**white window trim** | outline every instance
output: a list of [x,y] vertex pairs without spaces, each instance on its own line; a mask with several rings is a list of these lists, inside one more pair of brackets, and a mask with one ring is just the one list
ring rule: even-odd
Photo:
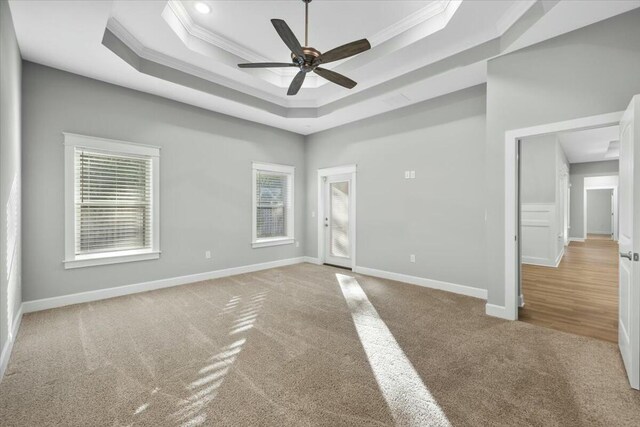
[[[294,199],[295,167],[293,166],[265,163],[253,162],[252,165],[252,223],[252,248],[258,248],[291,244],[295,243],[294,230]],[[256,194],[257,188],[256,184],[258,171],[272,172],[286,174],[290,175],[290,181],[288,187],[288,197],[289,203],[287,215],[287,236],[272,238],[267,238],[257,239],[257,199]]]
[[[160,147],[63,132],[65,151],[65,164],[64,168],[65,180],[65,257],[63,261],[65,269],[156,259],[160,258],[159,219],[159,167]],[[75,151],[76,147],[80,147],[112,154],[139,155],[151,157],[152,161],[152,189],[151,193],[152,223],[152,243],[151,248],[142,250],[120,251],[107,252],[79,255],[75,255],[75,187],[74,165],[75,157]]]

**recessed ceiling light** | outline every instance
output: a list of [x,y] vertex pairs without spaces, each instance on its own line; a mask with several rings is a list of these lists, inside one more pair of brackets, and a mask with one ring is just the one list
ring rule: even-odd
[[204,14],[208,14],[209,13],[211,9],[210,8],[206,3],[202,2],[196,2],[194,6],[196,10],[200,13]]

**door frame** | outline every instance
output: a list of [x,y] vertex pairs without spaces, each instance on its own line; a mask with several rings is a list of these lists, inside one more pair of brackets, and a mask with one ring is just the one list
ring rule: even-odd
[[[605,176],[590,176],[584,177],[583,190],[583,239],[587,240],[587,223],[588,213],[587,209],[588,191],[591,190],[612,190],[612,194],[613,194],[611,207],[612,211],[612,240],[617,241],[618,239],[618,176],[610,175]],[[600,183],[596,182],[598,181],[603,181]]]
[[351,174],[350,200],[349,219],[349,232],[351,255],[351,269],[355,270],[356,264],[356,191],[357,164],[348,165],[318,169],[317,174],[317,232],[318,254],[318,262],[323,265],[325,261],[325,245],[324,236],[325,230],[323,218],[325,210],[325,198],[323,185],[324,183],[323,178],[334,175],[340,175]]
[[517,204],[517,188],[519,184],[517,174],[517,162],[516,149],[518,140],[527,137],[565,131],[581,130],[619,124],[624,111],[614,112],[518,129],[509,130],[505,132],[505,146],[504,169],[505,176],[504,199],[505,203],[504,232],[504,306],[486,303],[486,314],[510,320],[518,320],[519,291],[519,278],[517,272],[519,268],[518,254],[520,243],[520,233],[517,226],[519,214],[519,208]]

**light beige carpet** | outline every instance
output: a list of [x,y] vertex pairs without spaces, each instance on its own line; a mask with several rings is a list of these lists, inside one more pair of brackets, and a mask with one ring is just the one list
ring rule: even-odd
[[176,426],[216,425],[233,426],[377,425],[608,426],[638,425],[640,418],[640,393],[629,389],[616,345],[523,323],[505,321],[485,316],[482,300],[354,274],[340,269],[303,264],[25,315],[4,380],[0,384],[0,426],[117,426],[121,425]]

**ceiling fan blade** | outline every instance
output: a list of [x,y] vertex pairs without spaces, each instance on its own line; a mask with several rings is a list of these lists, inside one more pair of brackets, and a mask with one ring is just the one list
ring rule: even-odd
[[304,58],[304,53],[300,44],[296,37],[290,28],[284,20],[278,19],[271,19],[271,22],[281,38],[287,46],[297,57]]
[[300,89],[303,83],[306,76],[306,72],[302,71],[300,71],[294,78],[290,85],[289,89],[288,90],[287,95],[296,95]]
[[314,63],[327,63],[350,57],[370,49],[371,45],[367,39],[362,39],[341,46],[328,51],[321,55]]
[[298,67],[298,64],[288,63],[244,63],[242,64],[238,64],[239,69],[240,68],[264,68],[285,67]]
[[320,68],[318,67],[313,71],[322,77],[334,83],[349,89],[351,89],[357,85],[357,82],[354,81],[341,74],[335,72],[331,70]]

